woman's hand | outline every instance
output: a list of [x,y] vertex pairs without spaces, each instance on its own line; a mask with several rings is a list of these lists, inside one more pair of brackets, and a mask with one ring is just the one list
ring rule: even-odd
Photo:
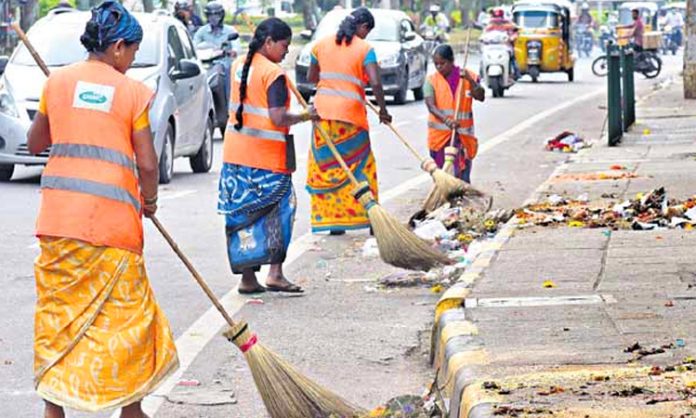
[[316,107],[315,109],[314,105],[310,105],[308,109],[307,108],[308,120],[315,122],[317,122],[321,120],[321,118],[317,112]]
[[151,198],[147,198],[143,196],[144,205],[143,206],[143,214],[147,217],[152,217],[156,212],[158,207],[157,206],[157,196],[155,196]]
[[451,129],[456,129],[458,126],[458,122],[452,118],[448,117],[444,120],[445,125],[446,125]]
[[385,108],[381,108],[379,114],[379,118],[381,123],[388,124],[392,122],[392,117]]

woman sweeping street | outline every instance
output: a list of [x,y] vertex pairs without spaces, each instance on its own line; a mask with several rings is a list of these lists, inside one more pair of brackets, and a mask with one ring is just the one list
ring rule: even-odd
[[[365,8],[357,8],[343,20],[336,35],[329,36],[319,41],[313,49],[308,76],[309,81],[318,83],[315,104],[317,112],[321,118],[319,125],[328,133],[358,181],[367,181],[376,199],[378,194],[376,163],[370,147],[369,128],[366,112],[364,85],[369,82],[380,109],[379,116],[381,122],[391,122],[391,117],[387,111],[375,53],[371,46],[364,40],[375,25],[374,16]],[[366,211],[353,196],[350,181],[331,153],[318,131],[314,129],[313,138],[308,160],[307,189],[311,196],[311,223],[313,232],[328,231],[333,235],[339,235],[348,230],[370,227]]]
[[[445,160],[445,148],[449,146],[453,128],[457,131],[453,146],[459,150],[454,160],[454,175],[469,184],[473,160],[477,153],[478,143],[475,136],[472,104],[474,99],[483,102],[485,98],[485,90],[479,83],[479,77],[474,73],[466,69],[462,69],[454,64],[454,54],[452,49],[447,43],[437,47],[433,55],[433,61],[437,71],[428,77],[424,86],[425,102],[429,112],[428,127],[428,144],[431,156],[441,169]],[[455,118],[457,92],[460,83],[462,83],[461,101],[459,106],[460,112]]]
[[[238,290],[242,295],[267,291],[302,292],[300,287],[292,283],[284,276],[282,268],[291,238],[296,208],[296,201],[291,179],[295,166],[294,142],[289,132],[289,126],[318,117],[315,112],[296,114],[289,112],[290,99],[286,76],[279,64],[287,54],[292,35],[290,27],[280,19],[270,18],[263,21],[256,29],[247,54],[232,65],[232,79],[230,117],[225,134],[223,164],[219,185],[218,211],[225,215],[228,256],[233,273],[243,275]],[[271,264],[265,288],[258,283],[256,272],[265,264]]]
[[116,1],[107,1],[94,9],[80,40],[89,53],[88,60],[55,71],[46,82],[37,113],[28,135],[28,149],[36,155],[51,145],[51,153],[41,180],[42,195],[36,233],[40,240],[41,253],[35,263],[37,299],[35,312],[34,367],[36,391],[45,401],[45,418],[65,417],[63,407],[92,411],[122,407],[121,417],[144,418],[139,402],[178,367],[178,357],[168,322],[158,305],[149,284],[142,255],[143,241],[142,213],[149,217],[156,212],[158,173],[157,159],[149,126],[148,113],[153,92],[143,84],[123,75],[133,62],[143,35],[141,25]]

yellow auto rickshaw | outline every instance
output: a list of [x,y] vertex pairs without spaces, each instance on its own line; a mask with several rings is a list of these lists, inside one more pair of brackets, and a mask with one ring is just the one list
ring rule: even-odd
[[513,8],[513,19],[519,30],[515,45],[515,57],[521,73],[529,75],[533,82],[537,82],[541,73],[550,72],[566,72],[569,82],[574,80],[574,58],[571,53],[570,42],[570,9],[566,6],[549,0],[541,1],[526,1],[516,3]]

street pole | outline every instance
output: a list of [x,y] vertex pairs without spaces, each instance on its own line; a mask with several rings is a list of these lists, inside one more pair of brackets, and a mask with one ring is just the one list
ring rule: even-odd
[[683,73],[684,97],[688,99],[696,99],[696,0],[687,0],[687,12],[685,36],[686,41],[685,45]]
[[608,72],[607,81],[607,85],[608,93],[607,97],[608,123],[608,145],[613,146],[617,145],[621,139],[623,134],[621,82],[621,76],[620,72],[621,58],[620,51],[616,45],[610,44],[607,49]]

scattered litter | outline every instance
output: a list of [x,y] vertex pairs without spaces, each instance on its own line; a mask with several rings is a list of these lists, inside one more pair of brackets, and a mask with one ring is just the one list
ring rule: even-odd
[[610,168],[612,170],[623,170],[627,167],[621,165],[615,164],[616,165],[611,165]]
[[551,183],[570,182],[594,181],[617,180],[621,180],[637,178],[638,177],[635,173],[623,171],[609,171],[607,172],[602,171],[598,172],[576,173],[565,173],[554,176],[550,181]]
[[676,347],[682,348],[685,347],[686,344],[684,339],[680,338],[677,338],[675,342]]
[[379,257],[379,250],[376,238],[368,238],[365,242],[362,248],[362,256],[366,258],[375,257]]
[[444,286],[440,284],[437,284],[433,286],[430,289],[432,293],[440,293],[444,290]]
[[4,360],[3,363],[5,365],[11,365],[15,362],[12,360]]
[[673,301],[669,300],[666,302],[665,302],[664,306],[667,307],[673,307],[674,305]]
[[196,379],[181,379],[177,384],[177,386],[193,387],[202,385],[200,381]]
[[263,305],[264,303],[265,302],[261,299],[248,299],[246,302],[246,304],[255,305]]
[[429,280],[426,273],[414,271],[401,271],[387,275],[380,279],[378,283],[382,286],[391,288],[398,287],[414,287],[432,284],[437,279],[437,275],[434,279]]
[[576,134],[568,131],[563,131],[555,137],[547,140],[545,148],[549,151],[558,151],[568,153],[575,153],[582,149],[590,147],[590,144]]
[[550,280],[547,280],[543,282],[542,287],[545,288],[553,288],[557,287],[555,283],[554,282]]
[[423,239],[430,240],[435,240],[436,238],[440,238],[448,234],[448,230],[441,221],[437,220],[430,219],[423,222],[417,227],[414,229],[414,233]]
[[647,129],[647,128],[643,130],[643,135],[646,136],[651,134],[651,133],[650,129]]
[[372,286],[365,286],[364,289],[365,292],[370,293],[374,293],[378,291],[378,289],[376,287]]

